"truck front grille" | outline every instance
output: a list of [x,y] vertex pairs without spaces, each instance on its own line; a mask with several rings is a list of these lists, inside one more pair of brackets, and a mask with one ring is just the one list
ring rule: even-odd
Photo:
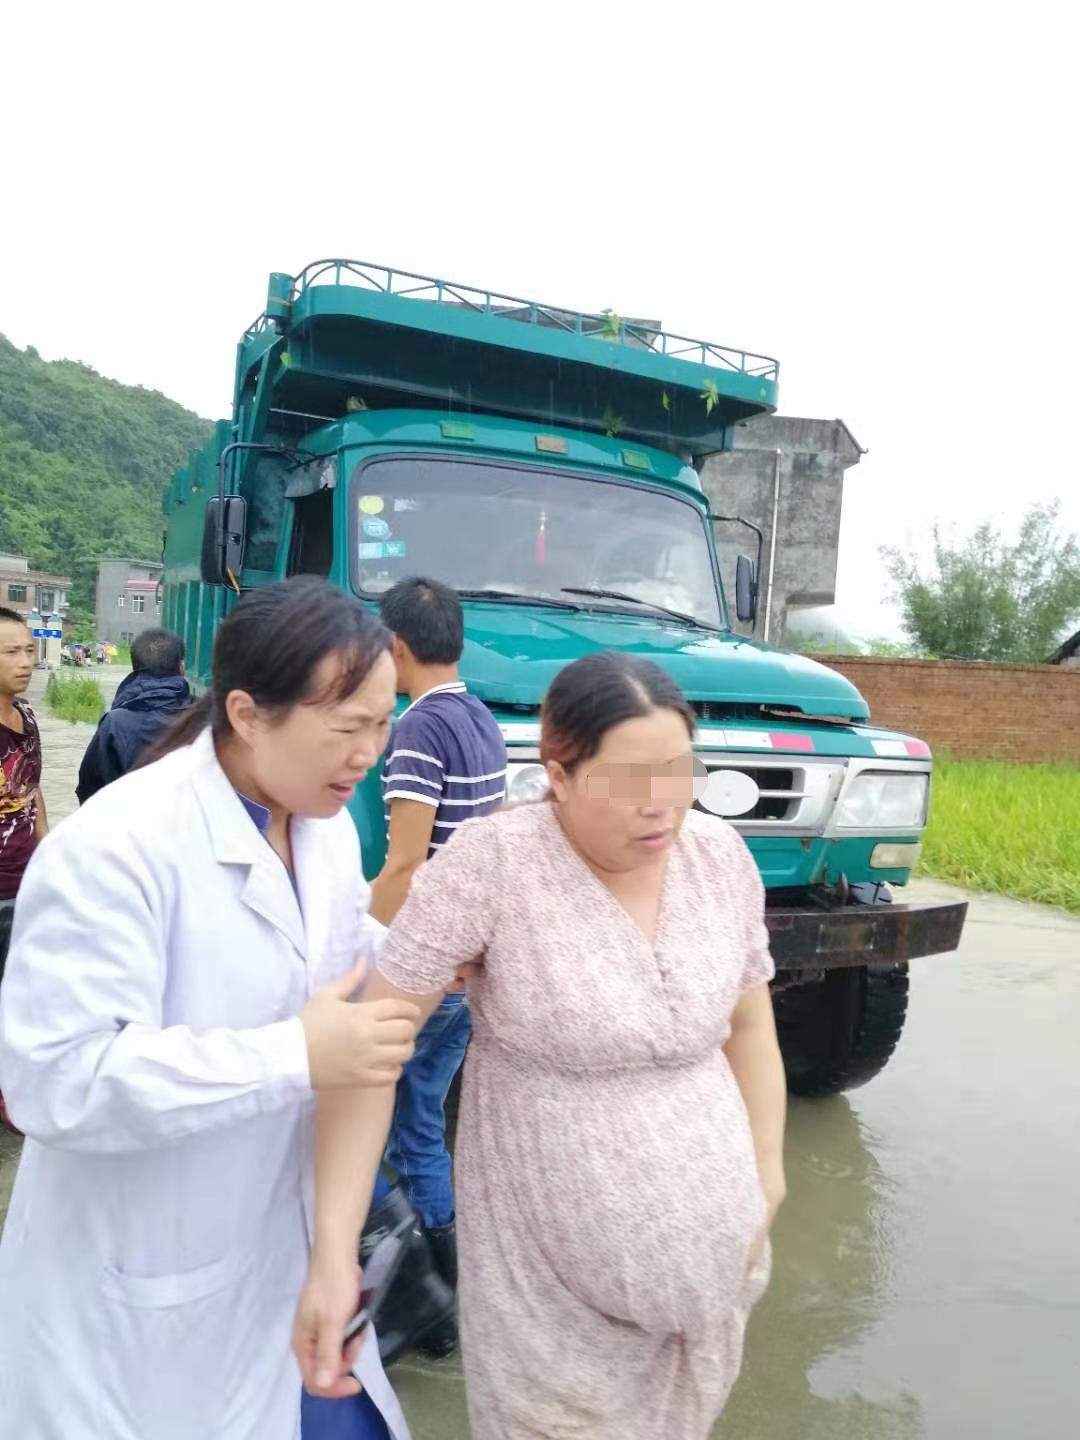
[[[769,769],[764,767],[739,765],[735,767],[753,780],[760,790],[760,798],[752,810],[736,818],[741,824],[756,821],[782,821],[788,819],[793,806],[802,795],[796,788],[795,770],[788,768]],[[701,803],[697,802],[694,808],[709,813]]]
[[[759,791],[756,803],[746,813],[723,816],[737,828],[755,833],[821,833],[829,819],[843,780],[845,766],[843,762],[825,760],[793,759],[789,756],[766,759],[759,755],[698,751],[698,757],[709,772],[734,768],[752,780]],[[703,813],[717,813],[699,799],[693,807]]]

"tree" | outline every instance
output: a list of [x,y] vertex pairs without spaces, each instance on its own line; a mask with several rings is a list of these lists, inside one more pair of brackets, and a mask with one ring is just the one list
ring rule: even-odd
[[879,636],[872,638],[866,642],[864,653],[869,656],[881,658],[932,658],[918,646],[911,643]]
[[210,435],[211,425],[158,393],[105,379],[88,367],[70,361],[44,362],[30,346],[23,352],[0,335],[0,550],[26,555],[32,567],[72,577],[68,633],[93,639],[94,587],[99,557],[108,553],[155,560],[162,546],[161,495],[174,470]]
[[939,657],[1041,663],[1054,649],[1066,628],[1080,617],[1080,545],[1075,534],[1063,535],[1057,529],[1060,501],[1032,505],[1023,518],[1016,540],[1011,543],[988,522],[981,523],[962,543],[952,545],[935,525],[932,564],[924,570],[918,558],[884,546],[881,552],[901,606],[904,628],[919,651]]

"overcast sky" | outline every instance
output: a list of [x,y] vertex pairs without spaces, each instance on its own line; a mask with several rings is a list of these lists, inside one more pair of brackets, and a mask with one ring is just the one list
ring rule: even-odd
[[1045,4],[616,4],[300,5],[62,5],[42,0],[4,12],[0,331],[46,356],[82,359],[107,376],[159,389],[207,417],[228,414],[235,340],[264,305],[266,275],[332,254],[361,258],[565,305],[661,318],[667,328],[778,356],[782,413],[844,419],[869,453],[847,478],[837,619],[861,635],[895,631],[876,549],[882,541],[921,544],[935,518],[964,530],[986,515],[1010,527],[1032,499],[1061,495],[1070,527],[1080,528],[1077,474],[1077,31],[1068,6]]

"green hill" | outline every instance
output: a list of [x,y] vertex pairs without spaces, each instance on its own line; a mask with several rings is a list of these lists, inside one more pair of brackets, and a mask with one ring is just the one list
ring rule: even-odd
[[188,450],[206,442],[211,425],[159,393],[106,379],[85,365],[69,361],[44,362],[31,346],[22,352],[0,334],[0,550],[26,554],[32,566],[73,577],[71,617],[78,627],[90,626],[97,558],[107,553],[154,559],[162,549],[161,495],[175,468],[185,462]]

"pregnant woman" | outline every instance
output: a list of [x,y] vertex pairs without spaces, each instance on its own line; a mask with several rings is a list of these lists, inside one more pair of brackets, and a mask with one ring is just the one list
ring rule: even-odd
[[[475,1036],[465,1075],[457,1150],[462,1346],[474,1440],[706,1440],[738,1373],[747,1315],[768,1281],[768,1229],[784,1194],[782,1153],[785,1089],[767,985],[771,975],[760,878],[742,839],[722,821],[689,810],[693,799],[692,710],[662,669],[624,655],[596,654],[574,663],[555,678],[542,713],[541,753],[550,781],[550,799],[471,822],[420,872],[394,925],[365,998],[412,997],[429,1013],[462,964],[468,964]],[[315,1247],[293,1339],[308,1385],[319,1393],[341,1393],[340,1337],[356,1294],[343,1277],[365,1213],[390,1114],[389,1094],[355,1091],[320,1098]]]

